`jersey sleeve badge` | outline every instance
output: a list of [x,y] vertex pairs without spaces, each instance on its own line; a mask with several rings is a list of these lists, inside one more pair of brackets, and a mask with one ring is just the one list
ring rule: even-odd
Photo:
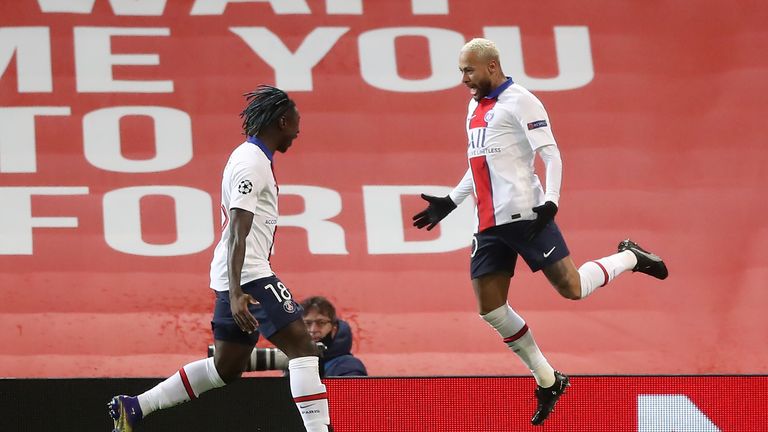
[[545,120],[539,120],[537,121],[531,122],[527,124],[527,129],[529,130],[533,130],[539,128],[548,126],[547,125],[547,121]]
[[246,179],[240,182],[238,186],[238,191],[242,194],[246,194],[250,193],[253,189],[253,184],[250,180]]

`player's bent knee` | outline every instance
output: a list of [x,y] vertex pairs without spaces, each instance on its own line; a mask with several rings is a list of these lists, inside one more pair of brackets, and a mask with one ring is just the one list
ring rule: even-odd
[[319,351],[317,346],[313,341],[302,321],[296,321],[275,333],[269,340],[285,353],[289,359],[311,356],[319,356]]
[[296,347],[295,353],[293,356],[289,356],[289,358],[297,358],[302,357],[315,356],[319,357],[320,353],[317,345],[310,339],[308,343],[303,343]]
[[244,361],[235,361],[232,359],[217,358],[214,362],[216,370],[221,378],[226,384],[230,384],[240,378],[245,370],[247,365],[247,359]]
[[217,371],[222,380],[227,384],[229,384],[239,379],[242,375],[243,371],[233,368],[221,368],[217,367]]
[[239,379],[242,375],[243,371],[238,369],[232,368],[221,370],[217,368],[217,370],[222,380],[227,384],[229,384]]
[[575,300],[581,300],[581,289],[580,284],[576,283],[572,283],[568,281],[564,281],[563,283],[558,283],[555,287],[560,295],[566,299]]
[[568,292],[560,292],[561,296],[567,299],[572,300],[580,300],[581,298],[580,292],[579,294],[574,293],[570,291],[566,291]]

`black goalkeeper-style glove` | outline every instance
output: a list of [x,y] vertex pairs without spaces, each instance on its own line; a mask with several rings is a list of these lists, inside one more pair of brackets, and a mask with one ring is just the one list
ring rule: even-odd
[[552,221],[553,221],[558,211],[557,205],[551,201],[546,201],[544,204],[533,208],[532,211],[537,214],[537,218],[531,225],[527,233],[528,241],[532,240]]
[[458,206],[456,205],[449,196],[441,197],[437,197],[424,194],[420,196],[429,203],[427,208],[413,216],[413,225],[419,229],[424,228],[426,225],[428,231],[432,229],[451,212]]

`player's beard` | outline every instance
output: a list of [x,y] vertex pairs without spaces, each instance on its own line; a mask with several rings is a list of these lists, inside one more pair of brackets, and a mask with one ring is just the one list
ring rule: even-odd
[[480,101],[483,98],[490,94],[492,90],[492,86],[490,78],[480,81],[475,87],[476,91],[473,97],[476,101]]

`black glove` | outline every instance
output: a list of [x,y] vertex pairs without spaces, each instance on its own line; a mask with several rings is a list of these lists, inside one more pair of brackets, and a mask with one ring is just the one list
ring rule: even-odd
[[424,194],[420,196],[429,203],[427,208],[413,216],[413,225],[419,229],[420,229],[426,226],[428,231],[432,229],[444,218],[458,206],[456,205],[449,196],[441,197],[437,197]]
[[551,201],[546,201],[543,205],[532,208],[532,211],[537,214],[537,218],[531,225],[527,233],[528,241],[533,240],[554,218],[558,211],[557,205]]

